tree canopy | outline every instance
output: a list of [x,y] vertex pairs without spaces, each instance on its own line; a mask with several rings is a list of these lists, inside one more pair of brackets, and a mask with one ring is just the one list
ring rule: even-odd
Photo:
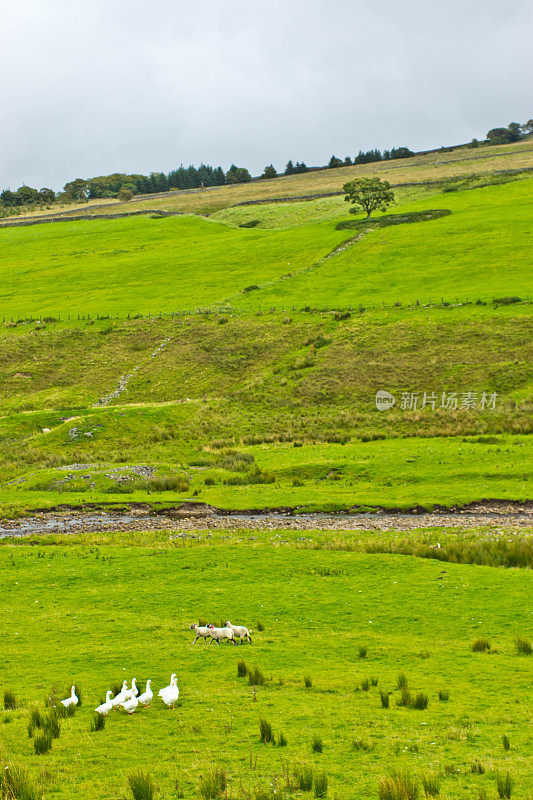
[[389,204],[394,201],[394,193],[389,182],[376,178],[365,178],[353,180],[344,184],[343,189],[346,194],[344,200],[351,203],[354,206],[350,209],[350,213],[359,213],[364,210],[369,220],[371,212],[376,210],[385,211]]

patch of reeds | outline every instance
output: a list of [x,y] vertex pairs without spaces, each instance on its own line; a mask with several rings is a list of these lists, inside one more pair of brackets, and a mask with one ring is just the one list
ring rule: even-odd
[[128,775],[128,783],[134,800],[153,800],[155,793],[155,787],[150,775],[139,769],[133,772]]

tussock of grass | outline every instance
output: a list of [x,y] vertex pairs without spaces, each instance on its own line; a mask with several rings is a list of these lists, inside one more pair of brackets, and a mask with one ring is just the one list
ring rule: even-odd
[[128,784],[132,794],[133,800],[153,800],[155,793],[155,787],[150,775],[139,769],[133,772],[128,775]]
[[498,797],[504,800],[509,800],[512,796],[514,785],[514,781],[508,771],[504,776],[499,774],[496,775],[496,786]]
[[90,728],[91,732],[95,732],[99,731],[104,730],[106,722],[106,716],[96,712],[95,711],[91,724]]
[[301,791],[308,792],[312,790],[313,786],[313,771],[312,767],[305,765],[294,768],[293,775],[296,784],[296,788]]
[[312,679],[310,675],[306,675],[305,677],[304,675],[304,682],[305,688],[309,689],[312,688],[313,683]]
[[314,794],[316,798],[324,798],[327,796],[328,784],[328,778],[326,773],[320,773],[315,775],[314,780]]
[[206,770],[205,774],[201,776],[198,788],[199,793],[203,800],[218,800],[226,792],[227,784],[227,777],[226,770],[221,767],[215,767]]
[[16,697],[14,692],[9,689],[5,689],[4,694],[3,701],[5,710],[12,710],[16,709],[17,705]]
[[379,782],[379,800],[417,800],[418,796],[418,788],[414,779],[408,772],[402,771],[395,771],[388,777],[382,777]]
[[367,657],[367,653],[368,651],[366,646],[360,646],[358,650],[358,655],[360,659],[364,659]]
[[471,772],[474,774],[479,774],[481,775],[485,773],[485,768],[483,764],[481,763],[479,759],[476,759],[471,765]]
[[514,641],[517,652],[524,655],[531,655],[532,649],[531,642],[527,639],[521,636],[517,636]]
[[313,752],[321,753],[323,750],[323,741],[321,737],[317,735],[314,735],[311,742],[311,748]]
[[426,797],[436,797],[440,795],[440,782],[438,776],[434,775],[421,775],[420,779],[424,793]]
[[39,800],[42,796],[42,791],[34,786],[25,769],[19,765],[12,762],[0,762],[0,797],[9,800]]
[[380,690],[380,695],[381,707],[384,708],[389,708],[390,703],[390,699],[389,692],[382,690]]
[[51,749],[52,745],[52,737],[51,733],[44,731],[34,737],[33,742],[34,749],[36,754],[40,755],[46,753]]
[[491,649],[491,645],[490,641],[485,638],[479,637],[472,645],[472,652],[487,652]]
[[241,660],[238,661],[237,666],[237,676],[240,677],[245,677],[248,673],[248,668],[245,661],[241,659]]
[[449,690],[445,689],[446,690],[442,689],[443,690],[439,690],[438,697],[439,695],[439,700],[443,702],[447,702],[449,699]]
[[274,743],[274,736],[271,724],[266,720],[266,719],[262,718],[259,720],[260,740],[263,743]]
[[248,669],[248,680],[250,686],[261,686],[265,684],[265,678],[261,670],[257,666],[251,669]]
[[510,750],[510,740],[507,734],[503,734],[502,737],[502,744],[503,748],[506,752]]

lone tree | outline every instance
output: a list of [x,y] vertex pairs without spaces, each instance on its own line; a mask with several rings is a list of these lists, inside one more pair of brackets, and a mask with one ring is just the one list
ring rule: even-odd
[[353,204],[355,206],[350,209],[350,213],[358,214],[362,210],[366,212],[368,220],[370,218],[371,212],[376,210],[385,211],[389,204],[394,201],[394,193],[391,189],[390,183],[377,178],[366,178],[362,179],[357,179],[344,184],[343,189],[346,194],[344,200]]

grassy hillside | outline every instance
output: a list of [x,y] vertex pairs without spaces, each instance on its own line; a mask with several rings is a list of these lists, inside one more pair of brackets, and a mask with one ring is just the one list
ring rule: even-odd
[[[434,299],[461,300],[528,293],[531,289],[528,226],[533,178],[501,185],[429,196],[394,207],[395,215],[439,207],[451,211],[448,216],[387,227],[365,226],[341,231],[336,228],[337,221],[354,219],[337,203],[331,206],[331,218],[288,227],[285,207],[279,207],[281,230],[243,229],[191,217],[156,219],[139,217],[109,221],[71,222],[0,231],[2,246],[0,258],[0,310],[7,318],[43,315],[114,314],[158,313],[228,302],[237,307],[317,304],[321,307],[340,307],[357,304],[426,303]],[[343,250],[323,260],[339,243],[362,237]],[[323,200],[308,204],[311,219],[314,207]]]
[[[200,796],[200,780],[214,765],[226,771],[229,797],[250,799],[300,797],[292,774],[300,766],[328,776],[328,796],[344,800],[377,798],[379,778],[398,768],[407,770],[420,787],[421,776],[438,778],[441,800],[469,800],[479,792],[496,797],[496,776],[509,772],[514,782],[513,800],[528,800],[532,786],[528,763],[529,727],[526,697],[530,681],[529,658],[516,652],[514,637],[528,635],[527,601],[532,581],[527,571],[441,562],[407,556],[345,552],[351,541],[371,545],[370,537],[309,532],[304,541],[297,532],[267,533],[200,534],[197,541],[145,534],[142,545],[134,535],[92,536],[84,546],[67,537],[0,546],[0,563],[4,589],[0,597],[0,634],[3,644],[0,691],[12,690],[19,705],[2,713],[2,756],[26,768],[34,785],[56,799],[114,800],[127,796],[127,776],[137,767],[151,774],[162,798]],[[150,677],[155,690],[167,684],[172,671],[178,674],[181,701],[175,711],[167,710],[156,696],[151,706],[130,718],[116,710],[110,714],[102,731],[90,732],[93,710],[110,686],[136,676],[140,684]],[[46,715],[45,697],[68,695],[72,681],[81,687],[83,703],[73,718],[61,719],[61,731],[48,753],[36,756],[26,728],[33,708]],[[199,618],[244,622],[253,629],[251,646],[190,644],[194,637],[188,626]],[[404,673],[413,699],[421,691],[429,700],[426,710],[401,706],[397,674]],[[277,741],[282,732],[288,744],[282,747],[259,742],[259,719],[271,723]],[[238,660],[261,671],[266,683],[253,689],[246,678],[237,676]],[[450,537],[441,531],[427,534],[423,540],[445,547]],[[493,647],[489,653],[471,651],[473,641],[486,636]],[[379,691],[389,694],[389,708],[382,708]],[[311,749],[314,736],[321,738],[321,752]],[[473,763],[480,762],[484,774],[473,774]],[[503,750],[502,735],[509,737],[510,750]],[[383,533],[382,546],[396,538]]]
[[[524,456],[516,466],[516,452],[529,453],[531,374],[529,225],[533,180],[527,173],[497,174],[495,168],[525,169],[533,143],[425,156],[400,163],[365,167],[407,176],[393,206],[367,223],[351,216],[341,197],[227,208],[232,192],[255,192],[254,198],[269,197],[267,183],[229,189],[212,220],[194,216],[66,222],[0,230],[0,319],[4,320],[0,337],[0,493],[3,508],[49,507],[67,498],[72,503],[137,500],[173,502],[191,496],[229,508],[293,505],[348,508],[360,505],[402,506],[461,503],[493,497],[521,500],[526,496]],[[272,182],[287,189],[302,180],[301,193],[337,188],[360,167],[313,173]],[[381,388],[393,393],[397,404],[385,413],[376,410],[374,397]],[[137,464],[149,465],[153,477],[142,481],[130,469]],[[117,463],[129,470],[126,483],[108,477]],[[83,478],[66,468],[76,463],[88,465]],[[492,167],[472,173],[472,159]],[[468,392],[474,392],[476,408],[462,403]],[[498,397],[493,408],[480,407],[487,396]],[[450,393],[456,393],[456,406],[445,407]],[[406,477],[406,451],[414,464]],[[424,406],[424,392],[434,400]]]

